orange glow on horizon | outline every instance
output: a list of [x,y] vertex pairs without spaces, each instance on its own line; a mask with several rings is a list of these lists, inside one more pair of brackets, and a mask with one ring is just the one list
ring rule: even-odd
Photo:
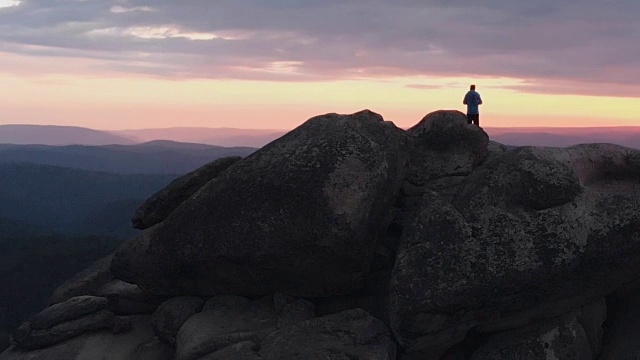
[[[367,109],[380,113],[386,119],[403,128],[414,126],[426,113],[441,109],[465,110],[462,99],[470,83],[476,83],[484,101],[481,110],[481,124],[485,127],[561,127],[640,126],[640,101],[636,98],[593,96],[529,94],[509,89],[524,83],[523,79],[404,77],[318,82],[280,82],[237,80],[174,80],[112,73],[90,74],[91,66],[83,67],[81,74],[69,75],[66,67],[45,74],[24,76],[0,73],[0,108],[2,112],[1,124],[72,125],[104,130],[180,127],[226,127],[260,129],[291,129],[313,116],[330,112],[349,113]],[[11,64],[18,66],[16,59],[4,59],[0,64]],[[25,74],[33,69],[34,64],[26,63]],[[55,69],[55,63],[47,65]]]

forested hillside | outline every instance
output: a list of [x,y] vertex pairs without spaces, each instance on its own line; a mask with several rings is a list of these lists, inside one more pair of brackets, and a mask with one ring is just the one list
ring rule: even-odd
[[26,164],[0,164],[0,217],[10,219],[15,222],[35,226],[60,233],[81,234],[95,234],[125,236],[134,234],[130,224],[131,217],[136,208],[149,196],[165,186],[178,175],[161,174],[147,175],[105,173],[43,165],[38,165]]
[[[72,236],[65,234],[56,234],[28,236],[17,235],[15,231],[10,233],[0,232],[0,287],[3,291],[0,295],[0,348],[8,347],[8,334],[37,309],[46,305],[47,298],[58,285],[96,260],[110,253],[122,242],[122,238],[98,236]],[[21,229],[5,219],[0,219],[0,226],[2,230],[10,226],[15,230]]]

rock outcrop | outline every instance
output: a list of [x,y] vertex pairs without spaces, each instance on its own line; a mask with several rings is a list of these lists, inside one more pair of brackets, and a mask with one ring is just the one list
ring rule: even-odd
[[417,186],[432,184],[435,189],[442,189],[441,185],[434,181],[453,177],[462,178],[468,175],[485,160],[488,154],[489,139],[487,134],[480,128],[476,126],[468,126],[466,117],[463,113],[456,111],[437,111],[427,115],[417,124],[406,131],[414,143],[406,178],[408,182]]
[[355,359],[388,360],[396,358],[396,346],[387,327],[379,320],[360,309],[354,309],[336,314],[317,318],[278,330],[270,334],[262,343],[259,353],[263,360],[289,359],[296,360],[307,359],[311,360],[332,359]]
[[108,308],[116,314],[121,315],[152,314],[162,302],[166,300],[166,296],[156,295],[151,293],[147,293],[143,291],[136,285],[128,283],[115,279],[104,284],[94,292],[95,295],[104,297],[108,299],[110,304]]
[[16,345],[0,355],[0,360],[51,359],[176,359],[180,360],[371,359],[433,360],[492,359],[629,359],[640,355],[635,335],[640,333],[639,299],[640,265],[640,151],[607,144],[580,145],[568,148],[508,147],[494,142],[477,126],[467,124],[464,113],[438,110],[405,132],[370,111],[348,115],[329,114],[315,118],[244,159],[226,160],[234,164],[211,174],[206,167],[169,186],[139,218],[155,224],[127,242],[110,258],[103,259],[62,285],[51,298],[54,305],[35,316],[15,333]]
[[156,336],[151,338],[144,342],[137,345],[126,359],[129,360],[175,360],[175,350],[169,345]]
[[521,328],[511,332],[506,332],[491,338],[491,341],[476,350],[471,358],[473,360],[532,359],[571,359],[590,360],[594,357],[587,341],[585,332],[575,317],[568,317],[557,322],[553,322]]
[[188,319],[202,310],[204,302],[201,298],[188,296],[176,297],[168,300],[160,305],[153,315],[153,322],[154,328],[159,337],[172,346],[176,346],[176,337],[179,330]]
[[27,322],[23,324],[17,329],[14,339],[19,348],[30,350],[39,349],[54,345],[81,335],[86,332],[104,329],[112,329],[115,333],[127,327],[126,323],[119,321],[112,312],[107,310],[108,302],[106,298],[86,296],[72,298],[62,303],[56,304],[35,315]]
[[364,111],[348,116],[333,114],[316,117],[249,156],[237,162],[183,203],[160,224],[131,239],[115,253],[111,271],[118,278],[152,292],[180,295],[185,293],[202,295],[225,294],[256,296],[281,292],[296,296],[329,296],[355,292],[360,288],[369,269],[378,238],[385,228],[390,206],[394,201],[404,174],[408,144],[405,132],[370,111]]
[[635,161],[639,152],[611,145],[585,145],[565,149],[545,148],[523,148],[492,158],[466,177],[450,203],[436,192],[426,193],[412,223],[405,229],[392,280],[392,328],[406,352],[421,351],[440,353],[464,339],[468,331],[488,333],[522,326],[534,320],[558,316],[611,293],[618,287],[637,278],[640,273],[640,211],[640,162]]
[[601,357],[602,360],[615,359],[632,359],[640,357],[640,343],[637,338],[640,338],[640,281],[637,281],[619,289],[607,298],[607,317],[604,326],[603,349]]
[[179,206],[184,201],[194,194],[198,190],[207,183],[217,177],[229,167],[241,159],[239,156],[232,156],[218,159],[195,170],[173,181],[166,187],[152,196],[137,210],[132,219],[133,227],[139,229],[146,229],[161,222]]
[[72,297],[85,296],[94,296],[109,299],[109,309],[117,315],[152,314],[163,301],[167,300],[166,296],[158,295],[142,291],[137,285],[124,282],[114,278],[111,272],[111,262],[114,255],[109,255],[97,261],[86,269],[77,274],[65,282],[56,289],[50,297],[49,301],[51,305],[67,301]]
[[49,304],[51,305],[64,302],[73,297],[85,295],[95,295],[97,290],[109,282],[113,280],[110,269],[113,256],[109,255],[97,261],[87,268],[66,281],[57,288],[49,298]]
[[[150,321],[150,316],[128,316],[121,319],[131,325],[131,329],[114,335],[111,330],[98,330],[84,333],[76,337],[42,349],[34,350],[24,350],[14,346],[0,354],[0,359],[5,360],[69,360],[73,359],[84,360],[99,359],[104,360],[167,360],[175,358],[175,350],[162,343],[153,344],[150,340],[154,337]],[[151,355],[156,357],[145,357]]]
[[258,346],[255,342],[251,341],[243,341],[226,347],[222,349],[201,358],[198,360],[233,360],[237,359],[248,360],[262,360],[264,359],[257,354]]
[[195,360],[239,343],[252,342],[256,348],[266,336],[280,328],[286,328],[313,318],[315,314],[313,305],[303,300],[298,300],[284,297],[280,293],[275,296],[269,296],[253,301],[239,296],[217,296],[208,300],[202,311],[190,317],[179,330],[176,343],[177,355],[177,360]]

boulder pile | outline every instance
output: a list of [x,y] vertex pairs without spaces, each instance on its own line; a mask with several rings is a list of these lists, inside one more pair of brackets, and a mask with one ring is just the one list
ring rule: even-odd
[[218,160],[177,180],[144,204],[134,217],[134,226],[145,229],[109,256],[66,282],[51,296],[51,305],[15,331],[12,347],[0,355],[0,359],[157,359],[198,360],[229,359],[265,360],[278,359],[623,359],[640,357],[640,346],[634,334],[640,334],[640,317],[635,309],[640,302],[640,151],[608,144],[590,144],[564,148],[523,147],[514,149],[491,141],[483,129],[467,124],[465,115],[456,111],[436,111],[406,132],[367,110],[351,115],[328,114],[314,118],[247,157]]

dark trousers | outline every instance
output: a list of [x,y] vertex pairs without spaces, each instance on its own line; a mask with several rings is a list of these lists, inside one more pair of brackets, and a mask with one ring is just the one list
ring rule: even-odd
[[467,114],[468,125],[473,123],[478,126],[479,126],[479,114]]

